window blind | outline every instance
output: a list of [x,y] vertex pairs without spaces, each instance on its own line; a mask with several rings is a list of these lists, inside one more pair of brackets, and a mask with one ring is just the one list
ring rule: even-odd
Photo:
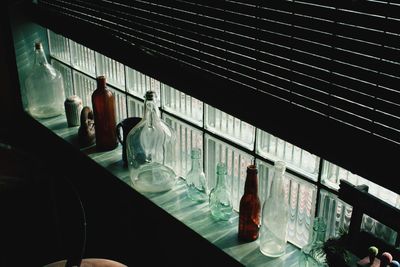
[[[72,35],[83,26],[108,34],[102,35],[132,52],[124,55],[117,47],[108,52],[133,67],[189,94],[316,154],[386,186],[392,183],[386,178],[379,177],[393,174],[393,168],[388,167],[382,172],[380,164],[395,166],[394,154],[400,153],[400,94],[399,90],[400,56],[400,1],[349,0],[331,1],[296,0],[260,1],[236,1],[220,0],[198,1],[166,0],[159,1],[97,0],[83,1],[39,0],[35,8],[42,16],[39,20],[48,20],[52,17],[67,24],[58,28]],[[88,40],[97,38],[87,32],[79,37]]]

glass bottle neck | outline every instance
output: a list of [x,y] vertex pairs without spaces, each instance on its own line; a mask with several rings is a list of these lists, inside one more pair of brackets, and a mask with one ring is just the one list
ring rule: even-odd
[[258,193],[258,180],[257,173],[255,172],[248,172],[247,175],[245,183],[244,193],[247,194],[252,194],[257,195]]
[[217,174],[217,182],[216,187],[226,187],[226,175],[224,174]]
[[273,180],[272,181],[272,185],[270,193],[270,198],[274,198],[278,195],[282,194],[283,188],[283,182],[284,170],[280,169],[276,169],[274,172]]
[[35,66],[40,65],[45,65],[47,64],[47,60],[43,49],[41,48],[36,48],[35,51],[35,57],[34,64]]
[[196,158],[192,157],[192,161],[191,168],[193,171],[202,171],[200,158]]
[[100,76],[98,77],[97,78],[97,90],[105,90],[106,88],[106,80],[104,76]]
[[146,100],[145,103],[145,107],[144,116],[147,122],[148,121],[150,125],[151,126],[156,123],[159,122],[160,118],[160,116],[158,108],[153,100]]
[[317,217],[314,219],[313,226],[313,230],[312,243],[323,243],[325,242],[326,228],[326,224],[323,218]]

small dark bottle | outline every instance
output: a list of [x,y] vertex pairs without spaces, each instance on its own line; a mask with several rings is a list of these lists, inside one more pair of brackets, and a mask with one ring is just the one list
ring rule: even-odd
[[247,168],[247,174],[245,183],[244,192],[243,196],[241,197],[239,209],[239,224],[238,237],[240,241],[248,242],[253,241],[257,239],[259,235],[260,218],[261,208],[261,203],[258,194],[258,171],[255,165],[249,165]]
[[116,124],[115,98],[113,93],[106,88],[106,80],[105,76],[98,76],[96,80],[97,80],[97,86],[96,90],[92,93],[92,101],[94,117],[95,128],[96,142],[96,148],[102,151],[111,150],[117,147]]

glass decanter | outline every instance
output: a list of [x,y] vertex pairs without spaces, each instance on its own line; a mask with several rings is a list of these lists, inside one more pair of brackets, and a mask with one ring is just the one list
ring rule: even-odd
[[186,174],[187,193],[188,197],[193,200],[199,202],[205,202],[208,198],[208,194],[205,174],[202,167],[201,162],[201,150],[198,148],[193,148],[191,151],[191,167],[190,171]]
[[35,42],[35,55],[34,64],[25,82],[27,101],[27,108],[29,113],[36,118],[50,118],[62,114],[64,110],[64,103],[65,97],[63,81],[61,73],[48,63],[41,42]]
[[265,255],[271,257],[279,257],[285,254],[287,239],[287,228],[289,217],[289,208],[287,200],[285,199],[284,184],[284,176],[286,168],[285,162],[281,161],[276,161],[274,167],[274,176],[273,176],[271,189],[268,198],[265,199],[262,209],[262,219],[260,233],[260,251]]
[[175,157],[174,154],[176,138],[174,130],[170,127],[161,119],[156,101],[156,93],[153,91],[147,91],[145,95],[144,111],[144,115],[142,119],[136,126],[131,129],[127,136],[126,143],[126,149],[129,171],[133,186],[137,190],[141,192],[160,192],[170,190],[175,183],[177,177],[173,169]]
[[227,171],[226,170],[226,165],[223,163],[217,163],[217,180],[216,185],[211,191],[209,197],[209,203],[211,214],[216,220],[229,220],[232,214],[233,209],[230,192],[227,187],[226,180]]
[[311,241],[307,245],[303,247],[301,251],[301,255],[299,259],[299,267],[323,267],[328,266],[326,259],[326,254],[323,247],[324,246],[326,229],[326,222],[322,217],[318,217],[314,219],[313,225],[313,229]]

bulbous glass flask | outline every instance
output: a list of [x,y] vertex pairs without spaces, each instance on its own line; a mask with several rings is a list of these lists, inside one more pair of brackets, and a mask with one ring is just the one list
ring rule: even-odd
[[176,138],[174,130],[170,127],[161,119],[156,101],[156,93],[153,91],[147,91],[145,95],[145,100],[144,115],[141,121],[128,133],[126,141],[126,152],[130,176],[133,186],[137,191],[144,192],[163,192],[171,189],[175,183],[177,176],[174,171],[175,161],[175,154],[174,156]]

